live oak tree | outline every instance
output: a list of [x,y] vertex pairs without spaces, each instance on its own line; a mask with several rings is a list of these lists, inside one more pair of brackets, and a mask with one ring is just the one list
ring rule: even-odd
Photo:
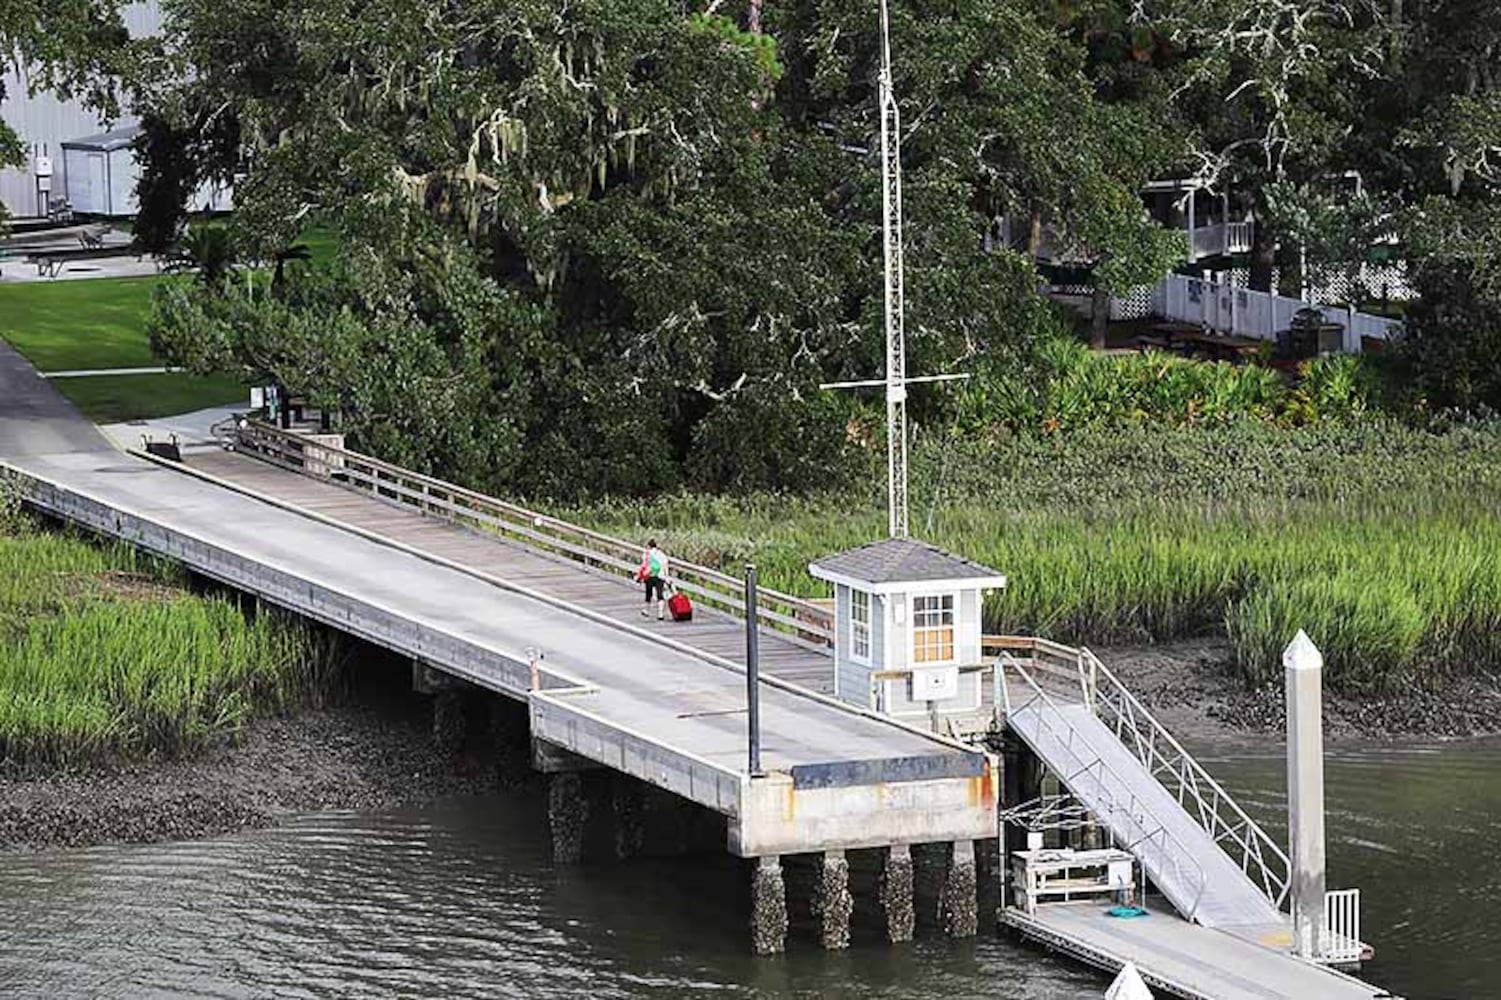
[[[862,403],[818,390],[828,377],[881,372],[878,164],[873,150],[875,9],[857,2],[711,4],[693,11],[665,0],[482,2],[451,5],[382,0],[373,5],[259,0],[170,0],[167,56],[178,71],[149,95],[152,113],[189,137],[232,122],[237,143],[187,141],[194,176],[249,168],[236,190],[236,233],[246,258],[271,260],[315,220],[341,232],[341,264],[307,291],[206,305],[174,291],[156,321],[158,341],[177,358],[202,365],[231,361],[331,402],[361,441],[409,436],[408,451],[462,454],[457,467],[537,491],[656,489],[684,477],[711,485],[819,486],[843,466]],[[1177,248],[1144,218],[1135,186],[1172,155],[1147,106],[1103,101],[1045,4],[964,0],[935,15],[898,3],[899,90],[909,115],[905,146],[913,369],[977,365],[1024,342],[1043,314],[1029,260],[987,240],[999,215],[1049,202],[1048,223],[1089,254],[1115,288],[1164,272]],[[427,347],[402,369],[330,365],[311,332],[273,354],[231,333],[292,308],[337,314],[341,348],[365,358],[398,330]],[[408,268],[410,254],[388,230],[415,211],[439,272],[424,295],[377,296],[367,275]],[[459,286],[491,305],[438,325],[428,315]],[[427,447],[446,417],[506,430]],[[936,391],[916,411],[943,405]]]

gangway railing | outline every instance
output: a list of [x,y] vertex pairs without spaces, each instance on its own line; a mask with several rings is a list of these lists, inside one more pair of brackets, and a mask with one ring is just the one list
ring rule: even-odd
[[1355,889],[1326,891],[1324,902],[1324,918],[1319,959],[1324,962],[1337,965],[1358,964],[1367,956],[1367,947],[1361,939],[1360,904],[1360,889]]
[[[328,437],[287,431],[254,420],[241,420],[222,428],[222,439],[229,447],[274,465],[517,542],[535,550],[616,576],[633,580],[639,564],[639,546],[443,480],[417,473],[329,442]],[[832,613],[821,605],[764,587],[758,589],[757,623],[817,648],[833,645]],[[712,568],[677,559],[672,562],[672,583],[700,603],[743,618],[745,614],[743,581]]]
[[983,641],[984,649],[1013,657],[1020,653],[1030,657],[1036,671],[1078,692],[1082,702],[1115,734],[1252,881],[1274,907],[1281,910],[1290,891],[1290,862],[1284,850],[1271,838],[1090,650],[1071,647],[1036,637],[988,636]]
[[1135,755],[1251,879],[1274,907],[1281,910],[1290,889],[1291,864],[1284,850],[1241,807],[1095,655],[1088,648],[1080,649],[1093,690],[1092,708],[1098,716]]
[[[1169,885],[1179,889],[1184,898],[1173,900],[1186,920],[1194,920],[1206,888],[1206,874],[1188,849],[1151,812],[1145,803],[1129,790],[1132,786],[1084,741],[1056,703],[1020,662],[1004,652],[998,662],[999,686],[1004,712],[1008,718],[1030,709],[1039,724],[1069,759],[1067,766],[1051,760],[1061,782],[1082,799],[1090,796],[1080,788],[1087,781],[1092,782],[1096,801],[1090,804],[1098,819],[1116,834],[1122,848],[1142,860],[1156,882],[1165,892]],[[1019,704],[1012,696],[1004,677],[1008,669],[1025,682],[1026,698]],[[1128,792],[1124,798],[1112,790],[1112,785]],[[1122,837],[1124,830],[1136,835]]]

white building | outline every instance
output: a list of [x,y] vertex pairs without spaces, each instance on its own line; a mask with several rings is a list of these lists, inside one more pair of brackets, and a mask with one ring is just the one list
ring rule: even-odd
[[832,584],[835,591],[835,696],[851,704],[901,717],[975,712],[981,706],[981,646],[983,594],[1006,587],[1004,575],[915,539],[887,539],[818,560],[808,567],[812,576]]
[[[64,144],[84,138],[99,139],[102,133],[132,127],[138,124],[132,117],[113,122],[104,121],[77,100],[62,100],[48,91],[31,96],[28,78],[12,66],[3,73],[7,96],[0,108],[0,114],[32,152],[51,161],[50,197],[74,200],[68,183],[75,181],[92,185],[95,179],[85,168],[85,177],[65,175]],[[46,198],[39,200],[34,161],[25,169],[0,169],[0,202],[15,216],[32,216],[45,213]],[[149,37],[160,32],[163,18],[156,0],[132,3],[124,9],[124,21],[133,37]],[[134,182],[137,171],[134,161],[127,154],[122,165],[126,176],[109,178],[111,189],[127,188],[132,192],[128,212],[121,203],[116,215],[134,214]],[[75,204],[78,211],[89,211]]]

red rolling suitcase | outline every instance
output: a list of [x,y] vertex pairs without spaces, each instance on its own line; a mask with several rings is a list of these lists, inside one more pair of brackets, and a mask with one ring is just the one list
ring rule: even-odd
[[674,590],[666,602],[668,611],[673,621],[691,621],[693,614],[692,604],[688,596],[680,591]]

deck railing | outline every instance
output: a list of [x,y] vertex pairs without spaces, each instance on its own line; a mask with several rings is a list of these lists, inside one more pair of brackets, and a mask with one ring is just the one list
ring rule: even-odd
[[1360,963],[1364,958],[1366,949],[1361,938],[1360,905],[1360,889],[1326,891],[1324,902],[1324,920],[1319,960],[1330,964],[1341,965]]
[[[639,566],[640,546],[430,476],[426,476],[329,443],[327,438],[278,429],[263,423],[248,420],[235,423],[225,431],[225,441],[236,450],[287,469],[522,544],[530,549],[614,576],[633,580]],[[764,587],[758,588],[757,623],[813,646],[833,645],[832,613],[818,604]],[[676,559],[671,564],[673,585],[701,604],[744,618],[744,581],[712,568]]]
[[[1087,795],[1078,787],[1086,780],[1092,781],[1101,801],[1096,807],[1097,817],[1119,835],[1134,828],[1137,835],[1122,842],[1122,847],[1139,858],[1149,869],[1148,852],[1155,861],[1154,879],[1160,886],[1169,879],[1187,894],[1185,899],[1175,901],[1185,919],[1194,920],[1208,882],[1203,870],[1190,851],[1152,813],[1147,804],[1129,791],[1131,785],[1079,737],[1077,729],[1069,723],[1057,704],[1019,660],[1004,652],[998,662],[1002,700],[1007,714],[1033,709],[1039,724],[1069,759],[1070,763],[1058,776],[1063,785],[1082,799]],[[1012,696],[1005,674],[1012,673],[1023,683],[1017,698]],[[1120,798],[1106,782],[1107,776],[1116,788],[1128,790],[1128,798]]]
[[984,648],[1013,656],[1028,656],[1035,671],[1071,689],[1077,689],[1084,704],[1102,720],[1253,882],[1274,907],[1281,909],[1290,889],[1290,862],[1284,850],[1258,825],[1103,663],[1087,648],[1075,648],[1033,637],[988,636],[983,640]]

